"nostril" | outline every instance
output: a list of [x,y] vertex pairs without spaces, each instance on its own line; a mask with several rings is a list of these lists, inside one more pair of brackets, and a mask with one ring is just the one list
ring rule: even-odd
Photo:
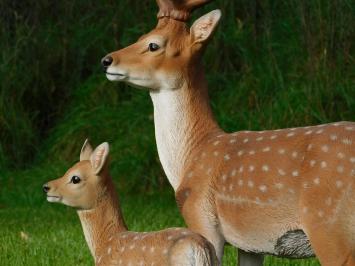
[[47,193],[50,189],[51,188],[47,185],[49,184],[45,184],[44,183],[43,188],[44,193]]
[[110,56],[108,56],[104,57],[101,61],[102,65],[106,68],[110,66],[112,64],[113,60],[114,59]]

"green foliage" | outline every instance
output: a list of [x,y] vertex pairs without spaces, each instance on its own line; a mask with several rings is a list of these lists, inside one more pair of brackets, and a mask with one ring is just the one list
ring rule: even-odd
[[[154,27],[156,8],[154,1],[111,1],[107,2],[83,1],[67,1],[51,2],[47,0],[18,2],[5,0],[0,3],[1,24],[0,43],[2,59],[0,63],[0,169],[19,169],[41,164],[57,164],[60,159],[69,162],[76,160],[81,143],[88,136],[97,143],[108,140],[112,144],[115,163],[113,167],[116,175],[124,176],[124,185],[145,189],[155,186],[164,187],[167,183],[158,164],[153,135],[152,108],[147,93],[123,85],[108,82],[101,73],[99,61],[106,53],[133,42],[142,34]],[[208,75],[212,105],[218,120],[226,130],[273,128],[305,125],[353,118],[355,113],[354,64],[354,27],[349,27],[354,20],[354,5],[352,0],[339,1],[245,1],[219,0],[194,13],[193,19],[214,8],[222,8],[223,20],[204,58]]]

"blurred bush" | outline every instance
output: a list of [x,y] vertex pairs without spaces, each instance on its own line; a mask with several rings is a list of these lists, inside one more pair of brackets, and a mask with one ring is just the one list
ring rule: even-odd
[[[158,161],[154,137],[151,103],[147,91],[133,89],[123,84],[109,83],[101,72],[100,60],[106,53],[128,45],[155,26],[157,8],[154,0],[86,1],[67,1],[29,0],[19,1],[1,0],[0,5],[0,48],[1,52],[0,73],[0,171],[58,164],[69,165],[76,160],[84,139],[89,136],[95,145],[108,140],[112,147],[112,171],[126,189],[146,189],[153,186],[164,188],[167,183]],[[221,0],[213,2],[195,13],[193,19],[214,8],[222,8],[223,20],[204,58],[209,81],[212,106],[222,127],[228,131],[243,129],[269,129],[281,127],[298,126],[341,120],[354,120],[355,115],[354,48],[355,30],[354,26],[355,3],[351,0],[286,1],[232,0]]]

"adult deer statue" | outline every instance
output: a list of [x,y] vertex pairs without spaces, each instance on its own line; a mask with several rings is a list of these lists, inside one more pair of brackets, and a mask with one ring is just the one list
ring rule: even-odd
[[208,241],[199,235],[185,228],[171,228],[154,232],[133,232],[127,230],[113,182],[109,172],[109,146],[107,142],[103,143],[93,150],[87,139],[81,149],[80,160],[61,177],[44,184],[43,189],[49,202],[57,202],[76,208],[83,228],[86,241],[97,266],[127,265],[184,266],[212,266],[216,264],[217,260],[214,248]]
[[[223,255],[223,247],[226,241],[245,251],[295,258],[301,258],[316,255],[324,266],[355,265],[355,193],[354,189],[355,171],[355,122],[342,122],[316,126],[255,132],[245,131],[226,133],[217,125],[210,108],[206,82],[201,62],[203,52],[221,17],[221,11],[215,10],[197,19],[189,29],[186,22],[192,10],[207,2],[206,0],[159,0],[158,24],[152,31],[144,35],[135,43],[123,49],[108,54],[102,61],[108,79],[112,81],[123,81],[137,87],[149,89],[154,108],[155,133],[159,156],[164,170],[174,190],[179,207],[188,227],[204,236],[214,245],[220,263]],[[261,264],[259,257],[251,256],[254,264]]]

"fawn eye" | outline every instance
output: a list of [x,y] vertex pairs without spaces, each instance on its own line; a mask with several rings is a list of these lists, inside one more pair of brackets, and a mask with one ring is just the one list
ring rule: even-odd
[[72,176],[71,181],[73,184],[77,184],[81,181],[80,177],[76,176]]
[[154,43],[149,43],[149,51],[153,51],[151,52],[157,51],[160,47],[158,44]]

